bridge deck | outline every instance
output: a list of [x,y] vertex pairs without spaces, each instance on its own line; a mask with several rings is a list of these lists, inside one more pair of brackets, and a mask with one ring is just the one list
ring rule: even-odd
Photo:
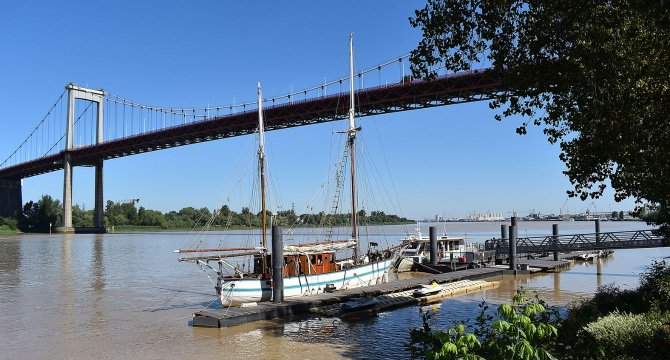
[[[356,92],[356,116],[361,117],[431,107],[490,99],[501,91],[500,75],[490,71],[474,71],[444,76],[429,80],[418,80],[363,89]],[[257,128],[257,109],[251,110],[146,132],[138,135],[109,140],[95,145],[85,146],[68,151],[73,165],[82,166],[95,164],[99,159],[110,159],[169,148],[254,133]],[[338,120],[348,117],[349,101],[349,92],[341,92],[336,94],[312,98],[268,107],[264,110],[266,130],[268,131]],[[0,178],[9,179],[20,179],[62,169],[66,151],[57,154],[43,157],[0,169]]]

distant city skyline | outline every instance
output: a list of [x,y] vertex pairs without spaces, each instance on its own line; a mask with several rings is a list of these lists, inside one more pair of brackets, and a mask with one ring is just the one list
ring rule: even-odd
[[[421,34],[406,21],[423,2],[374,3],[345,1],[334,3],[235,3],[207,1],[186,5],[175,1],[115,2],[113,6],[67,2],[38,1],[34,2],[7,2],[0,6],[5,19],[0,24],[0,45],[4,54],[0,62],[5,74],[0,90],[3,113],[0,117],[0,156],[4,160],[32,129],[69,82],[93,88],[102,88],[140,103],[161,106],[208,106],[254,101],[258,80],[269,98],[347,75],[349,33],[353,31],[357,71],[408,53],[417,45]],[[394,198],[392,205],[381,200],[365,207],[415,219],[443,216],[463,217],[472,212],[526,213],[532,209],[542,213],[559,213],[560,208],[586,209],[593,201],[598,211],[628,211],[636,206],[632,200],[616,203],[610,188],[600,200],[566,200],[570,185],[558,156],[560,149],[548,143],[540,128],[531,128],[525,137],[514,133],[521,120],[495,121],[487,102],[472,103],[368,117],[356,120],[363,129],[359,138],[390,183],[387,190]],[[105,200],[142,199],[138,205],[162,211],[178,210],[187,206],[217,208],[227,203],[233,210],[246,206],[243,191],[235,190],[231,174],[240,171],[243,156],[253,156],[255,136],[244,136],[105,161]],[[326,177],[334,158],[333,145],[344,123],[335,122],[267,132],[268,156],[277,195],[272,204],[304,213]],[[24,179],[23,201],[37,200],[43,193],[62,199],[62,171]],[[78,167],[74,169],[74,203],[93,208],[93,169]],[[398,78],[410,72],[406,62],[403,69],[398,65]]]

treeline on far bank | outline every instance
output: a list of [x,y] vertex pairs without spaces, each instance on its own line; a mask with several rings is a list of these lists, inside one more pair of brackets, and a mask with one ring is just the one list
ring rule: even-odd
[[[239,212],[232,210],[226,205],[216,210],[213,217],[212,211],[205,207],[201,208],[187,207],[180,210],[163,213],[156,210],[147,209],[141,206],[137,208],[135,202],[120,202],[107,201],[104,213],[105,227],[137,227],[161,229],[189,229],[204,225],[212,218],[211,226],[221,228],[256,228],[261,226],[261,213],[252,213],[249,208],[245,207]],[[43,195],[41,199],[36,202],[30,201],[23,206],[21,213],[12,218],[0,218],[0,229],[13,230],[20,230],[24,232],[45,232],[62,225],[62,203],[48,195]],[[350,224],[350,214],[326,214],[322,212],[315,214],[296,214],[294,210],[278,211],[274,218],[275,224],[286,226],[338,226]],[[373,211],[368,215],[365,210],[361,210],[357,213],[360,224],[387,224],[412,222],[411,220],[394,215],[386,214],[382,211]],[[72,214],[74,227],[94,227],[94,209],[86,209],[74,204]],[[272,213],[267,212],[268,220]]]

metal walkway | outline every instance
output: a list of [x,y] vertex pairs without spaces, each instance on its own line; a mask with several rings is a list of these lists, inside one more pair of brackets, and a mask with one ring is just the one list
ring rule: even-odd
[[[665,247],[670,245],[670,239],[655,234],[654,230],[641,230],[639,231],[609,232],[565,235],[552,235],[532,237],[521,237],[517,238],[516,247],[516,253],[533,253],[552,252],[556,251],[563,252],[567,252],[585,250],[596,250],[615,249],[638,248]],[[509,248],[509,239],[492,239],[485,242],[485,250],[495,250],[497,255],[508,254]]]

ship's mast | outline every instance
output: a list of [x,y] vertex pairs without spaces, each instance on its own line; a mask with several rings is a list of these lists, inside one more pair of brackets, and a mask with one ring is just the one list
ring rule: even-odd
[[262,249],[262,267],[263,275],[267,274],[267,252],[266,219],[266,207],[265,184],[265,172],[264,141],[264,125],[262,109],[262,92],[260,82],[258,84],[258,110],[259,132],[259,145],[258,154],[260,178],[261,204],[261,227]]
[[349,47],[350,53],[350,100],[349,119],[348,140],[348,144],[350,152],[351,192],[351,209],[352,239],[356,240],[356,244],[354,250],[354,259],[357,260],[359,255],[359,246],[357,236],[357,224],[356,195],[355,162],[355,145],[356,131],[355,120],[354,116],[355,110],[354,77],[353,48],[353,33],[350,33]]

